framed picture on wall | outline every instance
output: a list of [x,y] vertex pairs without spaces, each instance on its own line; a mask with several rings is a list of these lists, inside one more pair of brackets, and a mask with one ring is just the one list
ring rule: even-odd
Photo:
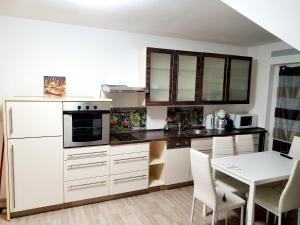
[[65,77],[57,76],[44,76],[44,95],[47,96],[65,96],[66,94],[66,79]]

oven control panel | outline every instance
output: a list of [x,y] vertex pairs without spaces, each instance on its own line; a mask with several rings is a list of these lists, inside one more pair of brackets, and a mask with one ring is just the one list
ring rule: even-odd
[[63,111],[109,111],[110,109],[110,102],[63,102]]

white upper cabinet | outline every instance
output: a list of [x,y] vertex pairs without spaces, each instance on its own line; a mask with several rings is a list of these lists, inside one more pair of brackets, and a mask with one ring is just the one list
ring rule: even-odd
[[62,135],[62,102],[6,102],[6,110],[7,132],[8,138],[16,138],[37,137],[54,136],[58,136]]

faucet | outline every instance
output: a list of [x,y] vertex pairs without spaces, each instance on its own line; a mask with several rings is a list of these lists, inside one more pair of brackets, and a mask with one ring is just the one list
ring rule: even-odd
[[178,125],[178,134],[180,134],[182,130],[183,130],[192,124],[190,123],[188,123],[183,126],[181,126],[181,122],[179,122]]

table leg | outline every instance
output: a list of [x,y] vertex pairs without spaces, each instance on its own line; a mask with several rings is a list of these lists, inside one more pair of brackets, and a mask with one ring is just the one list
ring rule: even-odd
[[300,209],[299,207],[298,212],[297,225],[300,225]]
[[255,183],[254,183],[249,186],[249,193],[247,205],[247,213],[246,224],[249,225],[253,225],[254,219],[255,210],[254,209],[255,205],[254,201],[255,193],[256,186]]

